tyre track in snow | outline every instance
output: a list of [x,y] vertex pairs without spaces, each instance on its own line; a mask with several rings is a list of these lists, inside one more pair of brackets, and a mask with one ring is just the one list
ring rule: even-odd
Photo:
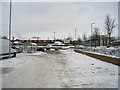
[[60,66],[62,68],[51,70],[48,71],[53,71],[57,72],[55,71],[59,72],[58,76],[59,78],[60,83],[61,81],[60,86],[60,87],[67,88],[69,88],[73,86],[73,76],[71,72],[71,69],[66,68],[67,66],[68,60],[66,60],[66,54],[63,52],[59,52],[58,54],[58,51],[54,51],[50,52],[52,51],[47,51],[48,54],[47,57],[49,56],[51,59],[51,60],[55,61],[55,64]]
[[[61,68],[62,67],[59,73],[59,75],[61,83],[61,87],[66,88],[72,88],[73,84],[73,76],[71,72],[71,70],[66,68],[67,66],[68,61],[67,61],[65,57],[66,57],[66,54],[62,52],[61,53],[57,58],[60,58],[59,64],[61,64]],[[62,58],[61,59],[61,57],[62,57]],[[57,62],[58,64],[58,61]]]

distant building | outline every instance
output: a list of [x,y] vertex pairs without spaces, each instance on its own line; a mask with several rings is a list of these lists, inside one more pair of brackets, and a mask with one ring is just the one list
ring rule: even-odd
[[18,44],[18,45],[22,43],[28,43],[26,42],[32,43],[36,43],[38,46],[43,45],[52,44],[56,41],[52,40],[23,40],[15,39],[17,40],[12,40],[13,44],[17,43],[15,42],[20,42],[16,44]]
[[85,46],[95,46],[93,47],[97,46],[100,46],[100,43],[99,39],[93,39],[89,40],[86,40],[84,43]]

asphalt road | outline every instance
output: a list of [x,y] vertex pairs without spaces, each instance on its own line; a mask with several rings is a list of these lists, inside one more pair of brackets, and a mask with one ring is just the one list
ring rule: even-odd
[[72,50],[65,50],[61,51],[47,51],[44,53],[26,54],[28,53],[22,54],[18,54],[17,57],[10,60],[3,61],[2,78],[2,84],[3,88],[117,88],[118,86],[118,66],[101,61],[84,55],[77,53]]

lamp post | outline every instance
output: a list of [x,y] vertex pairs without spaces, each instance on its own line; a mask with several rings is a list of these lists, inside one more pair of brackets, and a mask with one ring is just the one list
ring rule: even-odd
[[91,48],[92,46],[92,25],[96,23],[91,23],[91,33],[90,44]]
[[10,7],[9,20],[9,58],[11,58],[10,53],[11,55],[11,17],[12,5],[12,1],[10,0]]

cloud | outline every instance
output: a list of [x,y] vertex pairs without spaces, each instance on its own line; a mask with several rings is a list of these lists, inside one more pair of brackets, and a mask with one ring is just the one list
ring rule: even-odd
[[[49,3],[39,2],[26,2],[28,3],[22,2],[24,3],[20,2],[15,3],[14,1],[12,11],[12,32],[14,36],[18,34],[18,33],[25,37],[29,38],[33,36],[39,36],[44,39],[50,38],[53,39],[53,32],[56,32],[56,37],[59,38],[64,38],[65,36],[67,37],[71,32],[70,36],[74,37],[74,30],[77,26],[77,35],[83,36],[82,35],[85,31],[88,36],[90,35],[90,24],[91,22],[95,22],[97,27],[98,25],[103,33],[104,29],[105,28],[103,28],[105,16],[107,14],[111,14],[112,17],[117,18],[117,12],[116,7],[117,9],[117,3],[81,3],[83,2],[75,3],[60,2],[56,3],[48,2]],[[7,20],[6,18],[5,20]]]

